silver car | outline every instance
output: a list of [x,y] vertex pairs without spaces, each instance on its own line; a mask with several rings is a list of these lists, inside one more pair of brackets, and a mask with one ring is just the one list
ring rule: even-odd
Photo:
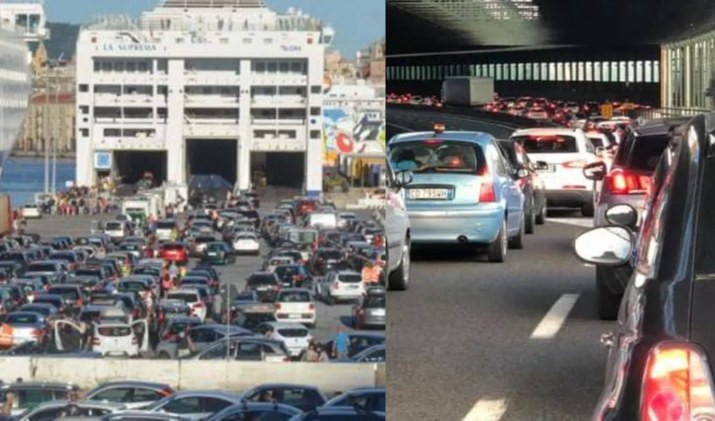
[[410,276],[410,251],[411,247],[410,224],[404,201],[402,188],[412,182],[412,173],[408,171],[401,171],[395,174],[388,163],[387,166],[386,215],[385,227],[387,236],[388,256],[388,285],[391,290],[404,290],[408,288]]

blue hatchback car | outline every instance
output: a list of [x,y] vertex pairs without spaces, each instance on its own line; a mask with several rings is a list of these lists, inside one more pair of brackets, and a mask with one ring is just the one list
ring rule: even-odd
[[401,134],[391,138],[388,144],[388,157],[395,171],[412,171],[413,181],[403,189],[407,211],[412,225],[412,245],[461,244],[468,246],[486,246],[489,262],[504,262],[508,248],[523,248],[524,227],[524,196],[516,181],[519,177],[528,175],[515,171],[494,138],[489,134],[480,132],[446,131],[439,125],[435,125],[435,131]]

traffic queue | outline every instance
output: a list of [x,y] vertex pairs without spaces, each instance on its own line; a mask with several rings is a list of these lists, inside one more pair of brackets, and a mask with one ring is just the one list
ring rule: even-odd
[[[384,361],[384,333],[340,330],[333,342],[320,344],[310,335],[317,322],[316,299],[330,305],[342,302],[352,303],[350,327],[385,329],[385,241],[382,227],[370,218],[360,218],[354,213],[337,211],[332,205],[304,197],[281,200],[275,209],[259,214],[257,197],[236,197],[223,203],[203,204],[184,214],[168,214],[159,219],[134,220],[128,215],[116,214],[83,237],[59,236],[47,239],[25,232],[0,239],[0,356],[32,355],[96,358],[107,356],[154,358],[225,359],[260,361]],[[233,264],[245,255],[261,255],[267,243],[269,251],[263,255],[263,265],[243,281],[222,277],[219,266]]]
[[376,421],[385,419],[385,388],[368,387],[333,393],[330,397],[314,386],[301,384],[266,383],[240,391],[213,391],[175,390],[171,385],[157,382],[137,381],[115,381],[101,384],[89,390],[82,390],[74,384],[57,382],[29,382],[18,379],[14,383],[0,384],[0,419],[9,420],[32,421],[64,419],[107,420],[216,420],[318,420],[335,419]]

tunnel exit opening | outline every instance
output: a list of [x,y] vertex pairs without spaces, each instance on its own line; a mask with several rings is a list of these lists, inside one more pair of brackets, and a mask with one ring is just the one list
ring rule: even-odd
[[114,151],[115,173],[115,177],[118,181],[118,184],[133,185],[143,178],[146,173],[151,173],[157,186],[163,184],[167,178],[167,151]]
[[192,175],[208,175],[215,174],[220,176],[233,185],[234,185],[237,179],[237,139],[186,139],[186,146],[187,180],[190,180]]

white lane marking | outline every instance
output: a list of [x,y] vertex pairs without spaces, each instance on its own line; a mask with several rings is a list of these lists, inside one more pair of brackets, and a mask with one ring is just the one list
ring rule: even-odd
[[506,399],[487,399],[483,398],[478,400],[469,412],[463,419],[462,421],[499,421],[507,410],[507,403]]
[[575,218],[547,218],[547,220],[552,222],[589,228],[593,227],[593,219]]
[[529,338],[533,339],[551,339],[558,333],[579,297],[579,294],[563,294],[553,305],[534,330]]

